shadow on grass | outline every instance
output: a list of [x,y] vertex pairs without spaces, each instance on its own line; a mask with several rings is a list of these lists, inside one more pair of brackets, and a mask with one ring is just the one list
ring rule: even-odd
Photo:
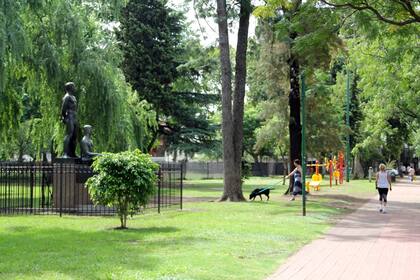
[[[179,234],[179,229],[175,227],[130,228],[121,232],[110,228],[99,230],[86,231],[47,226],[41,229],[34,227],[16,226],[7,228],[0,234],[0,264],[1,278],[8,279],[14,279],[22,276],[31,277],[41,277],[45,274],[51,275],[65,275],[71,278],[82,279],[101,279],[108,278],[115,270],[126,271],[134,271],[140,273],[159,270],[159,267],[164,266],[164,259],[177,251],[179,247],[186,247],[196,243],[207,242],[209,239]],[[160,254],[163,246],[165,254]]]
[[333,201],[345,201],[351,203],[355,203],[359,205],[362,205],[366,203],[371,199],[369,198],[363,198],[350,195],[342,194],[316,194],[311,196],[313,199],[322,198],[327,199]]
[[[219,183],[220,184],[215,184],[211,186],[203,184],[204,185],[192,184],[189,185],[187,184],[184,185],[185,195],[190,199],[195,197],[203,199],[203,197],[208,198],[218,198],[222,195],[223,191],[223,186]],[[261,188],[266,186],[264,185],[244,185],[242,189],[244,197],[248,200],[250,193],[256,188]],[[270,196],[278,194],[282,194],[286,191],[286,187],[282,186],[274,189],[270,191]],[[265,196],[263,196],[263,200],[267,200]],[[194,192],[193,194],[189,194],[189,192]],[[259,199],[257,196],[256,200]]]
[[134,228],[130,227],[122,229],[123,228],[117,227],[113,227],[111,228],[107,228],[107,230],[112,231],[114,231],[126,233],[144,233],[142,234],[151,233],[169,233],[178,231],[178,229],[174,227],[156,227],[138,228]]

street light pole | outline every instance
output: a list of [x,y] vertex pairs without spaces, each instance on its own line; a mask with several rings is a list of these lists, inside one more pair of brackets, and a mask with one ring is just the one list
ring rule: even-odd
[[306,89],[304,72],[302,72],[301,75],[301,124],[302,128],[301,132],[302,136],[301,144],[302,170],[302,215],[306,217],[306,139],[305,130],[306,114],[305,97]]
[[[350,72],[348,68],[347,69],[347,73],[346,94],[346,125],[349,130],[350,128]],[[348,130],[347,134],[346,153],[346,182],[350,182],[350,162],[351,164],[350,157],[350,133]]]

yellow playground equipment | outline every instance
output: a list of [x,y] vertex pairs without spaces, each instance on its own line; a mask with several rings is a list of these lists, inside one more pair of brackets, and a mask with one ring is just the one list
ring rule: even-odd
[[325,164],[321,164],[317,161],[316,160],[315,164],[308,164],[307,166],[311,167],[315,167],[315,173],[312,175],[311,180],[310,182],[306,182],[306,189],[309,193],[312,186],[313,190],[319,191],[320,189],[320,185],[322,181],[322,176],[319,172],[319,167],[325,166]]
[[316,159],[315,164],[308,164],[307,167],[315,167],[315,173],[311,176],[311,181],[306,182],[306,191],[310,192],[311,187],[314,190],[319,191],[322,180],[322,176],[319,172],[319,167],[325,167],[329,175],[330,187],[332,187],[332,182],[334,177],[336,186],[338,182],[343,185],[344,171],[344,154],[340,151],[338,154],[338,160],[335,155],[332,160],[324,159],[324,163],[319,163]]

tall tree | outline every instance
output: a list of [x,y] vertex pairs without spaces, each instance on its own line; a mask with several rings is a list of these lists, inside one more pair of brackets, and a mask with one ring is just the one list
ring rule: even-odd
[[[265,143],[277,143],[280,152],[284,152],[284,147],[288,146],[288,118],[287,101],[288,95],[287,90],[289,85],[286,71],[288,67],[287,60],[287,45],[275,39],[275,34],[272,27],[269,23],[260,22],[258,27],[257,40],[261,46],[261,52],[257,58],[250,56],[250,64],[257,66],[251,69],[254,79],[250,79],[250,101],[260,108],[261,113],[260,117],[265,120],[262,127],[258,132],[259,136],[258,146]],[[307,92],[306,96],[308,113],[306,125],[307,129],[307,151],[311,156],[320,158],[343,147],[341,139],[344,133],[344,125],[342,116],[343,108],[343,100],[337,97],[333,91],[335,80],[329,71],[315,70],[307,81]]]
[[[301,143],[302,137],[301,133],[300,104],[300,74],[305,70],[309,78],[316,68],[326,68],[329,64],[334,50],[342,43],[338,37],[338,18],[331,10],[317,6],[316,1],[286,0],[281,1],[269,2],[266,5],[258,7],[255,13],[259,17],[267,19],[268,23],[272,25],[275,30],[276,34],[275,40],[281,40],[287,47],[287,51],[285,51],[285,58],[287,65],[288,90],[289,104],[289,153],[290,165],[293,166],[293,159],[301,159]],[[289,188],[292,189],[292,181]]]
[[236,52],[234,89],[232,89],[232,67],[230,57],[229,32],[228,29],[228,14],[226,0],[217,0],[217,18],[219,34],[219,41],[222,83],[222,119],[224,170],[224,191],[220,201],[241,201],[245,200],[242,191],[241,169],[242,153],[244,104],[246,77],[246,60],[248,41],[249,20],[251,12],[251,4],[249,0],[239,0],[239,21],[238,36]]
[[[159,125],[160,132],[164,132],[164,117],[169,115],[176,103],[176,97],[171,93],[172,89],[172,84],[178,76],[177,68],[181,63],[176,59],[182,51],[179,42],[181,38],[182,27],[181,24],[181,15],[166,6],[166,0],[131,0],[122,10],[122,14],[120,18],[120,30],[117,34],[124,57],[122,68],[127,80],[138,93],[142,99],[143,98],[152,104],[157,114],[156,119]],[[150,150],[159,134],[159,130],[154,131],[155,136],[148,145],[148,149]]]
[[186,55],[189,51],[199,56],[197,42],[189,39],[186,33],[182,15],[169,7],[167,0],[131,0],[122,10],[120,30],[117,34],[124,57],[122,68],[128,81],[137,92],[141,98],[152,104],[155,111],[158,127],[152,129],[155,136],[150,139],[147,150],[151,149],[159,137],[167,144],[172,144],[172,149],[182,148],[189,149],[197,149],[196,145],[211,142],[215,129],[209,125],[208,117],[205,109],[207,104],[215,102],[217,96],[203,92],[201,88],[197,87],[197,82],[206,72],[201,69],[202,65],[193,64],[192,59]]
[[21,110],[21,106],[19,90],[22,82],[14,78],[14,73],[12,70],[12,65],[21,65],[23,54],[27,51],[28,45],[26,34],[24,27],[24,23],[21,15],[23,8],[20,1],[8,0],[0,1],[0,140],[6,140],[8,132],[18,125]]

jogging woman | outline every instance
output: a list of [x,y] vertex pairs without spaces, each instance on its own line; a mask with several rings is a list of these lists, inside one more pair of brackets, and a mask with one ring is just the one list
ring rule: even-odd
[[388,173],[386,172],[386,168],[384,164],[380,164],[379,167],[379,171],[376,175],[376,180],[375,184],[379,194],[380,208],[380,212],[382,213],[386,213],[387,198],[388,190],[392,190],[391,183],[391,179]]

